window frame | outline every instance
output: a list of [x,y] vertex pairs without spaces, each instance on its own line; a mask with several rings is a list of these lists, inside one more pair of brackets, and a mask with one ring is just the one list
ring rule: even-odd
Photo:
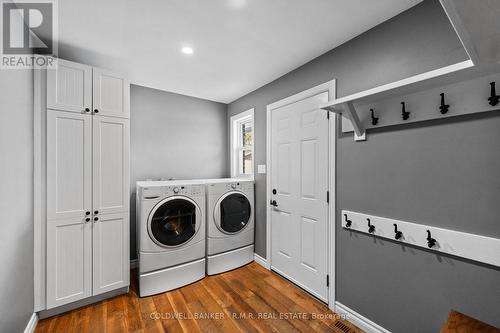
[[[230,117],[230,160],[231,178],[248,178],[253,179],[255,171],[255,137],[254,114],[254,108],[253,108]],[[241,168],[239,157],[244,150],[250,150],[252,154],[252,174],[244,174],[240,172]],[[252,142],[250,146],[244,146],[241,140],[243,135],[241,129],[241,125],[250,122],[252,129]]]

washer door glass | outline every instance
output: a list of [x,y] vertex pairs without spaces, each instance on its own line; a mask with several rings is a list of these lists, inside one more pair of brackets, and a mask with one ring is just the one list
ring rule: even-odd
[[193,237],[196,232],[196,206],[192,203],[186,200],[180,199],[173,199],[162,204],[154,213],[150,222],[150,228],[152,236],[157,242],[166,246],[176,246],[184,243]]
[[251,208],[249,200],[243,195],[238,193],[234,193],[229,195],[222,200],[220,204],[220,226],[222,230],[232,234],[241,230],[246,226],[249,221],[251,214]]

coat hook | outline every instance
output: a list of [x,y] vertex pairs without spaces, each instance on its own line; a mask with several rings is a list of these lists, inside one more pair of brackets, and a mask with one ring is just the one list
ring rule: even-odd
[[436,244],[436,240],[435,239],[431,237],[431,233],[430,230],[427,230],[427,239],[428,247],[431,248]]
[[441,114],[446,114],[448,112],[450,105],[445,104],[445,100],[444,93],[442,93],[440,94],[441,98],[441,102],[439,107]]
[[409,110],[408,113],[405,108],[405,102],[401,102],[402,106],[402,116],[403,120],[408,120],[410,115],[410,114]]
[[370,109],[371,115],[371,119],[373,127],[374,126],[378,124],[379,117],[375,117],[374,112],[374,110],[372,109]]
[[367,218],[368,224],[369,229],[368,230],[369,233],[374,233],[375,231],[375,226],[371,224],[371,222],[370,218]]
[[496,93],[495,82],[491,82],[490,84],[491,88],[490,92],[490,96],[488,99],[489,103],[491,106],[495,106],[499,103],[500,99],[500,95],[499,97]]
[[351,219],[350,221],[349,219],[348,221],[347,214],[344,214],[344,216],[346,224],[345,226],[348,228],[350,228],[352,223]]
[[402,232],[400,231],[398,231],[397,224],[392,224],[394,225],[395,239],[398,240],[401,238],[402,238]]

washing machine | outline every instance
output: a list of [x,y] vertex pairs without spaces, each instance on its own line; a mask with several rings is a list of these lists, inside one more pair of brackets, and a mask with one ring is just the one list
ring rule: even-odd
[[139,295],[143,297],[178,288],[201,279],[205,276],[206,262],[205,256],[206,246],[206,200],[205,185],[178,181],[150,181],[146,182],[137,182],[137,234]]
[[253,261],[254,255],[254,181],[247,180],[225,179],[212,183],[207,183],[207,263],[207,274],[210,275],[216,274],[237,268]]

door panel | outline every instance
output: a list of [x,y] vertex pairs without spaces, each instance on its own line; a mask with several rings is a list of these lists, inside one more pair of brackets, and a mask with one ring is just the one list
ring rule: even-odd
[[61,219],[83,217],[87,211],[91,210],[92,163],[91,146],[91,116],[60,111],[48,110],[47,115],[47,219]]
[[85,113],[85,108],[92,109],[92,67],[60,59],[57,59],[57,67],[47,70],[47,108],[56,110],[60,110],[81,113]]
[[106,70],[98,68],[93,68],[93,108],[98,110],[98,115],[129,118],[129,104],[130,86],[129,81],[122,76]]
[[92,292],[92,255],[91,222],[85,222],[85,218],[73,218],[62,220],[49,220],[47,223],[47,309],[70,303],[91,296]]
[[93,208],[99,212],[99,215],[105,214],[118,213],[128,211],[129,203],[129,120],[111,117],[106,117],[93,115]]
[[277,206],[272,208],[272,268],[290,279],[322,300],[328,301],[328,289],[326,285],[326,277],[328,269],[328,206],[327,202],[328,180],[328,122],[326,112],[317,107],[328,101],[328,93],[325,92],[282,107],[272,111],[271,158],[271,176],[272,188],[277,190],[277,194],[272,196],[272,200],[276,200]]
[[97,221],[93,221],[93,244],[94,248],[93,263],[93,295],[96,295],[129,285],[129,232],[128,213],[114,214],[100,215]]

